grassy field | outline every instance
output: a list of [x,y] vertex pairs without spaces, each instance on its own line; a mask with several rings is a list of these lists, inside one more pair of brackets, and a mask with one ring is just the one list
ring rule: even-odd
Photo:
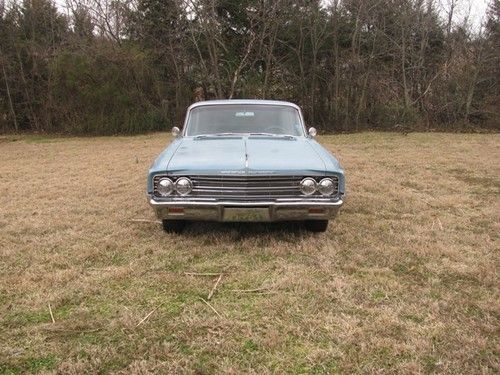
[[[169,137],[163,134],[134,137],[53,139],[40,137],[3,137],[0,142],[0,373],[193,373],[200,374],[223,373],[474,373],[491,374],[499,372],[499,331],[500,135],[412,134],[368,133],[319,137],[321,142],[339,157],[346,171],[348,198],[344,208],[325,234],[310,234],[297,225],[193,223],[180,235],[164,234],[145,198],[146,171],[157,154],[169,143]],[[207,306],[205,302],[218,276],[192,276],[189,272],[224,274]]]

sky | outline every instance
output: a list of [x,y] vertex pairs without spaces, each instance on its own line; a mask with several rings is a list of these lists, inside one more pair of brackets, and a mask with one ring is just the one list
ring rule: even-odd
[[[470,21],[474,26],[475,30],[479,30],[480,26],[485,19],[486,15],[486,11],[488,7],[490,0],[459,0],[458,8],[459,12],[458,17],[456,20],[457,21],[464,18],[470,9]],[[444,6],[452,1],[451,0],[441,0]]]
[[[486,11],[490,0],[454,0],[457,4],[458,3],[454,18],[455,23],[461,23],[461,22],[467,14],[470,14],[469,20],[477,31],[480,29],[480,26],[485,19]],[[447,8],[449,10],[449,5],[453,0],[434,0],[436,4],[440,4],[437,6],[444,18],[445,17]],[[56,4],[62,9],[64,8],[65,0],[55,0]],[[326,3],[328,3],[332,0],[322,0]]]

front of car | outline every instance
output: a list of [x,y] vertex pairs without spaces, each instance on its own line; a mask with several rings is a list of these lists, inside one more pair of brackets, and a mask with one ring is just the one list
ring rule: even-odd
[[330,219],[334,218],[342,205],[345,191],[344,173],[337,160],[306,132],[301,111],[296,105],[286,102],[254,100],[203,101],[192,105],[188,110],[183,130],[155,161],[149,172],[147,189],[149,202],[167,231],[180,231],[187,220],[258,222],[274,221],[303,220],[309,229],[315,231],[325,231]]

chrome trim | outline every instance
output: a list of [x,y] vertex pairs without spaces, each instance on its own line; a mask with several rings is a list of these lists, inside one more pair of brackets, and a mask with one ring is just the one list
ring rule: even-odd
[[[188,196],[193,190],[193,182],[187,177],[180,177],[175,180],[174,186],[175,188],[175,192],[180,196]],[[179,190],[178,185],[181,180],[186,181],[187,181],[189,189],[189,191],[185,193],[183,193],[179,192]]]
[[[314,193],[308,196],[303,195],[300,189],[301,181],[307,178],[313,179],[318,184],[323,178],[331,178],[335,185],[335,191],[329,198],[340,197],[339,192],[339,179],[338,175],[318,176],[290,175],[188,175],[182,174],[178,175],[161,173],[153,176],[153,191],[158,198],[162,198],[156,192],[156,188],[158,181],[162,178],[169,178],[175,183],[178,178],[185,177],[189,178],[192,183],[193,188],[192,192],[184,197],[206,198],[231,199],[246,200],[250,201],[257,200],[271,200],[283,198],[298,198],[317,199],[324,196],[317,189]],[[174,194],[171,196],[178,196],[178,194]]]
[[248,191],[259,191],[276,190],[280,191],[284,190],[288,190],[297,191],[297,186],[247,186],[243,187],[243,185],[239,190],[238,187],[212,186],[211,186],[199,185],[192,190],[207,191],[214,191],[218,192],[225,191],[229,192]]
[[210,202],[206,201],[159,201],[151,198],[149,202],[152,207],[162,206],[166,207],[173,206],[177,207],[180,206],[229,206],[246,207],[279,206],[288,206],[313,207],[321,206],[332,207],[339,207],[343,205],[343,200],[333,201],[328,202],[322,201],[274,201],[252,202],[224,201],[214,201]]
[[[336,182],[331,178],[327,177],[322,179],[317,183],[317,190],[322,196],[326,197],[338,194],[338,177]],[[321,183],[326,180],[332,182],[333,185],[335,190],[330,194],[324,194],[320,191]]]
[[[308,199],[288,199],[268,201],[241,201],[219,200],[214,199],[210,201],[204,200],[191,200],[181,199],[164,201],[155,199],[149,195],[149,203],[155,211],[156,215],[160,219],[193,220],[222,221],[234,221],[225,219],[223,211],[227,208],[240,208],[249,215],[240,221],[251,221],[252,208],[267,208],[269,211],[269,216],[264,221],[303,220],[323,220],[333,219],[343,204],[343,200],[341,199],[335,201],[323,199],[312,200]],[[184,208],[183,213],[175,212],[169,212],[169,207]],[[324,212],[309,212],[310,208],[324,209]]]
[[[169,177],[165,176],[162,176],[158,178],[155,177],[154,184],[154,194],[159,197],[161,198],[165,198],[170,196],[175,193],[175,187],[174,183]],[[162,194],[158,192],[158,185],[160,181],[164,181],[162,180],[169,180],[172,185],[172,190],[169,194],[165,195],[162,195]]]
[[[306,177],[302,179],[299,184],[299,191],[305,196],[312,196],[318,191],[317,188],[318,182],[314,179],[310,177]],[[303,190],[303,184],[307,181],[313,181],[314,185],[314,190],[309,194],[305,193]]]

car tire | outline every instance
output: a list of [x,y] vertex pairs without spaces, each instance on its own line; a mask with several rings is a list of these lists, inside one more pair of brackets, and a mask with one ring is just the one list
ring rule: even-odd
[[308,231],[313,232],[325,232],[327,229],[329,221],[327,220],[308,220],[306,221],[305,222],[305,226]]
[[171,220],[163,219],[162,222],[163,228],[165,232],[170,233],[181,233],[185,227],[186,223],[184,220]]

